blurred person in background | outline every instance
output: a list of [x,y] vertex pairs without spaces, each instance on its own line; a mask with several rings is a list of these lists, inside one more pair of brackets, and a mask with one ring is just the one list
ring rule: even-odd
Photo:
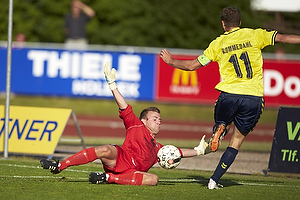
[[71,13],[67,14],[65,18],[65,27],[64,32],[66,37],[65,41],[66,45],[66,47],[71,47],[75,46],[84,47],[88,44],[88,40],[86,30],[86,25],[89,21],[89,20],[95,16],[95,12],[92,8],[78,0],[74,0],[71,4]]
[[26,35],[23,33],[18,33],[16,36],[15,41],[18,42],[26,42]]
[[26,35],[23,33],[18,33],[15,38],[15,41],[13,45],[13,48],[23,48],[25,46],[26,42]]

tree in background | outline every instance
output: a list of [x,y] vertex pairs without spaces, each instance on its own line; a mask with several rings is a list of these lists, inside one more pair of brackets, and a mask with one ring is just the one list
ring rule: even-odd
[[[250,10],[250,0],[239,1],[231,0],[224,1],[222,0],[210,1],[188,0],[184,1],[180,0],[165,1],[157,0],[100,0],[96,1],[88,0],[83,0],[84,3],[92,7],[96,11],[96,15],[90,22],[87,27],[88,34],[90,44],[101,44],[156,47],[180,48],[193,49],[204,49],[209,42],[223,32],[219,20],[219,14],[222,9],[227,6],[234,6],[239,8],[243,12],[242,20],[243,27],[253,27],[274,28],[275,14],[255,11]],[[71,0],[64,1],[56,0],[24,0],[20,1],[14,1],[13,34],[13,39],[18,32],[25,33],[28,42],[63,43],[64,39],[63,29],[64,25],[64,17],[69,12]],[[0,40],[7,40],[8,1],[1,3],[0,12],[0,16],[2,20],[0,24]],[[300,13],[281,13],[287,24],[291,29],[287,30],[299,30]],[[284,48],[286,53],[300,53],[300,49],[290,45],[282,48]],[[275,48],[268,48],[264,51],[275,52]]]

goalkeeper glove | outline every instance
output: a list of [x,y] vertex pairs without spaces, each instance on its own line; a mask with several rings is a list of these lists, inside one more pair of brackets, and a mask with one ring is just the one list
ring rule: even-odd
[[117,88],[115,81],[116,80],[115,76],[116,78],[116,71],[113,67],[111,70],[111,64],[112,63],[108,62],[104,65],[103,71],[105,75],[105,78],[109,86],[110,90],[113,90]]
[[193,149],[197,151],[197,155],[199,156],[200,155],[204,155],[205,153],[205,151],[209,144],[205,142],[205,135],[204,135],[201,140],[198,146]]

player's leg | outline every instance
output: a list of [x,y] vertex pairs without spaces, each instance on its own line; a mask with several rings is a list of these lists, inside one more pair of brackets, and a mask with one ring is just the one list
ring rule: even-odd
[[45,169],[50,169],[52,173],[56,174],[60,172],[70,166],[73,166],[85,164],[93,161],[99,158],[101,159],[105,159],[106,162],[111,162],[108,164],[112,165],[116,163],[115,162],[117,152],[116,148],[112,145],[105,145],[103,146],[95,147],[84,149],[73,155],[72,155],[65,160],[60,162],[52,160],[44,159],[40,160],[41,166]]
[[[96,157],[100,159],[102,163],[104,168],[113,169],[116,165],[118,153],[118,149],[120,150],[121,148],[114,145],[106,145],[102,146],[99,146],[95,148]],[[101,184],[108,181],[109,176],[108,173],[102,172],[93,172],[89,174],[89,181],[94,184]]]
[[144,174],[143,175],[142,185],[148,185],[153,186],[158,184],[159,178],[157,175],[149,173],[143,172],[139,172]]
[[231,138],[229,146],[227,148],[223,154],[218,164],[214,173],[211,177],[208,185],[208,189],[217,189],[218,187],[219,180],[228,169],[234,161],[238,152],[239,147],[241,146],[244,140],[245,136],[236,128],[235,128]]
[[60,162],[60,166],[59,169],[60,171],[70,166],[73,166],[85,164],[93,161],[97,159],[101,160],[103,164],[109,165],[113,167],[116,163],[117,151],[116,147],[112,145],[106,145],[102,146],[94,147],[82,150],[79,152],[69,157],[64,161]]
[[255,126],[259,119],[264,107],[264,102],[263,98],[250,96],[241,95],[236,103],[239,107],[239,111],[236,115],[234,119],[234,123],[236,127],[233,133],[228,147],[223,154],[217,167],[214,173],[209,182],[208,187],[209,189],[213,189],[217,188],[217,183],[218,185],[219,180],[228,169],[234,161],[239,149],[248,133],[253,130]]
[[133,172],[119,173],[112,173],[94,172],[89,175],[89,181],[94,184],[100,184],[105,182],[126,185],[140,185],[153,186],[157,185],[159,179],[157,175],[149,173],[137,171],[131,171]]
[[70,166],[79,165],[94,161],[97,157],[95,152],[95,148],[86,148],[88,149],[84,149],[73,155],[69,157],[64,161],[60,162],[53,160],[46,159],[42,159],[40,162],[43,169],[50,169],[52,173],[56,174],[60,172],[66,168]]
[[[98,156],[102,161],[104,169],[106,173],[90,173],[90,182],[95,183],[101,183],[106,182],[111,183],[131,185],[156,185],[158,182],[158,178],[156,175],[144,172],[137,171],[135,170],[136,166],[132,160],[132,156],[125,151],[119,146],[112,146],[116,148],[112,148],[108,147],[104,152],[103,150],[96,152]],[[109,153],[104,153],[107,151]]]
[[133,172],[120,174],[116,174],[108,173],[108,177],[107,182],[109,183],[113,183],[127,185],[140,185],[153,186],[157,185],[159,179],[157,175],[145,172],[135,171]]
[[209,145],[206,151],[206,154],[210,152],[214,152],[218,150],[219,146],[220,145],[222,140],[228,132],[230,127],[230,125],[227,125],[227,126],[223,123],[216,123],[213,129],[213,135],[208,139],[206,141]]
[[239,149],[241,146],[246,136],[247,135],[243,134],[235,127],[233,132],[228,146],[233,148],[237,150],[239,150]]
[[206,153],[213,152],[217,151],[219,147],[221,141],[228,132],[230,125],[233,120],[234,114],[235,114],[238,107],[236,105],[236,98],[231,96],[231,94],[223,93],[221,93],[217,100],[215,105],[214,114],[215,124],[213,128],[213,136],[206,140],[206,141],[209,145],[207,149],[206,148]]
[[105,145],[103,146],[99,146],[95,148],[95,152],[98,159],[99,158],[101,160],[102,164],[110,168],[112,168],[116,166],[116,164],[118,153],[117,147],[114,145]]

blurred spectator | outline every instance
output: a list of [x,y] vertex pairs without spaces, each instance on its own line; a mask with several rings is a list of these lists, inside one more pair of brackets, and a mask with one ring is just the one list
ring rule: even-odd
[[89,43],[88,42],[86,31],[86,25],[89,20],[93,17],[95,16],[95,11],[90,7],[78,0],[74,0],[71,4],[71,13],[67,14],[65,18],[65,35],[66,37],[65,42],[67,45],[67,47],[80,46],[84,46]]
[[23,33],[18,33],[16,36],[15,41],[18,42],[26,42],[26,35]]
[[26,35],[23,33],[18,33],[15,38],[15,41],[13,45],[13,48],[23,48],[25,46],[26,42]]
[[277,61],[280,61],[285,60],[285,51],[283,47],[279,46],[276,50],[275,54],[276,56]]

